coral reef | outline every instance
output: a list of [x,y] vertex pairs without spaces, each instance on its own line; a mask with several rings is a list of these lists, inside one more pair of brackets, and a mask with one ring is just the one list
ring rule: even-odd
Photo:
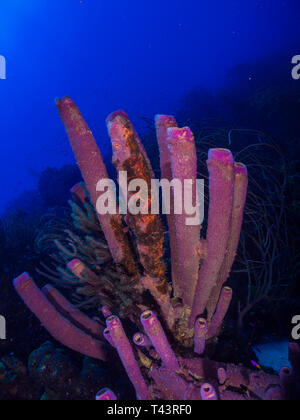
[[126,398],[130,399],[134,398],[134,392],[123,372],[119,370],[115,371],[110,365],[101,361],[86,357],[82,360],[77,360],[73,358],[69,352],[57,347],[52,343],[48,341],[43,344],[29,355],[27,365],[21,362],[13,353],[0,359],[0,400],[93,400],[99,389],[108,386],[113,388],[117,398]]
[[[82,236],[67,230],[68,239],[66,245],[56,241],[60,254],[57,270],[45,267],[48,277],[59,284],[60,273],[69,289],[76,288],[76,292],[98,300],[102,313],[91,319],[50,285],[40,290],[28,274],[24,273],[13,281],[16,291],[53,337],[66,346],[83,354],[104,361],[109,359],[114,349],[118,354],[139,399],[236,400],[289,399],[293,393],[298,362],[294,362],[295,373],[283,367],[280,378],[237,366],[215,362],[206,357],[206,345],[217,339],[234,293],[226,284],[238,248],[248,183],[247,167],[235,161],[230,151],[222,148],[210,149],[207,163],[209,174],[209,208],[206,239],[200,237],[201,226],[190,226],[185,223],[186,213],[178,214],[173,207],[168,217],[169,236],[172,261],[172,274],[169,278],[164,259],[165,238],[163,224],[158,214],[147,214],[141,210],[152,205],[151,184],[153,169],[138,135],[124,111],[115,112],[108,117],[107,124],[113,147],[113,161],[118,172],[127,171],[129,181],[138,178],[143,180],[148,187],[149,196],[140,196],[140,213],[135,215],[118,212],[114,215],[96,213],[99,180],[108,178],[106,168],[93,135],[73,101],[67,97],[56,102],[85,183],[73,187],[73,217]],[[160,149],[162,175],[169,179],[197,179],[197,158],[194,137],[189,128],[178,128],[173,117],[159,115],[156,119],[157,136]],[[104,389],[97,394],[97,399],[115,399],[114,390]],[[127,202],[133,198],[133,193],[125,191],[124,185],[119,186]],[[298,350],[292,346],[293,359],[298,360]],[[192,200],[196,201],[195,190],[191,189]]]
[[99,389],[104,386],[116,386],[117,380],[113,374],[112,370],[104,363],[90,358],[84,358],[83,362],[80,366],[75,365],[67,353],[63,350],[54,346],[51,342],[45,342],[43,345],[31,353],[28,362],[28,374],[31,380],[38,386],[39,392],[39,398],[43,400],[92,400]]
[[13,353],[0,359],[0,400],[34,400],[39,399],[40,393],[39,387],[34,384],[31,380],[28,374],[28,369]]

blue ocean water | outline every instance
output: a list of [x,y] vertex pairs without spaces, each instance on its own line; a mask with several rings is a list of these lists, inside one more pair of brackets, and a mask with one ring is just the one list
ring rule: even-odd
[[271,368],[279,374],[281,367],[291,367],[290,360],[289,362],[288,347],[289,343],[286,339],[282,339],[278,338],[276,340],[264,343],[259,344],[254,347],[254,350],[261,366]]
[[[299,1],[247,0],[242,2],[235,0],[209,2],[196,0],[154,0],[150,2],[129,1],[71,0],[58,1],[38,0],[2,0],[0,6],[0,54],[6,58],[7,80],[0,80],[1,197],[0,202],[0,211],[22,191],[36,187],[40,172],[49,166],[60,166],[74,161],[54,105],[54,98],[69,94],[77,102],[97,137],[104,155],[111,153],[104,122],[110,111],[122,108],[138,123],[140,117],[153,118],[154,113],[173,113],[182,96],[191,89],[198,85],[212,91],[222,88],[227,82],[228,72],[236,66],[252,60],[261,59],[273,53],[283,51],[290,57],[297,53],[295,47],[299,38]],[[256,76],[250,69],[246,77],[252,82]]]

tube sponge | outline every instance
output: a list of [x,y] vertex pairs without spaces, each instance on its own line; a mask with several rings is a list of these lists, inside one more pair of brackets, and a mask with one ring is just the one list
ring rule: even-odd
[[51,304],[60,312],[64,314],[73,324],[77,324],[78,327],[83,330],[96,337],[100,338],[103,332],[103,327],[96,321],[91,319],[73,305],[57,290],[53,286],[48,284],[41,289],[43,293]]
[[78,205],[83,206],[86,201],[87,203],[88,198],[89,198],[87,190],[84,183],[82,182],[73,186],[70,192],[71,192],[73,200],[78,204]]
[[295,343],[290,343],[289,346],[289,359],[296,375],[300,377],[300,348],[299,344]]
[[145,311],[141,316],[141,321],[146,333],[150,339],[153,345],[161,359],[164,365],[168,368],[172,370],[177,370],[179,367],[177,359],[168,341],[164,331],[158,319],[155,314],[151,311]]
[[120,357],[127,373],[132,383],[135,388],[138,398],[143,400],[147,400],[148,390],[146,384],[134,355],[133,350],[124,330],[120,320],[118,317],[113,315],[109,317],[106,321],[109,332],[114,345],[117,350]]
[[[70,97],[66,97],[61,100],[57,100],[56,104],[61,118],[67,133],[75,156],[91,198],[92,204],[96,208],[97,198],[98,200],[97,185],[101,179],[108,179],[107,171],[101,154],[94,137],[90,129],[84,120],[78,108]],[[136,268],[126,235],[123,231],[122,221],[120,216],[107,214],[103,215],[98,214],[98,218],[111,252],[113,258],[116,263],[124,266],[129,273],[136,273]]]
[[207,163],[209,172],[209,201],[210,199],[209,209],[207,235],[206,241],[207,243],[207,257],[203,264],[200,271],[192,312],[190,319],[190,327],[192,328],[197,317],[203,314],[210,297],[212,291],[217,282],[219,273],[227,251],[227,246],[229,238],[233,204],[234,186],[234,162],[233,157],[230,151],[226,149],[210,149]]
[[107,341],[112,347],[115,347],[115,345],[112,338],[110,334],[110,331],[107,327],[105,330],[104,328],[103,335],[104,337]]
[[48,300],[36,285],[32,279],[27,273],[24,273],[13,281],[15,289],[24,302],[28,307],[37,317],[50,334],[58,341],[71,349],[87,356],[102,360],[107,360],[106,345],[93,338],[75,326],[61,314],[56,309]]
[[228,310],[231,302],[233,293],[232,289],[228,287],[224,287],[222,290],[217,306],[216,312],[215,313],[210,324],[207,338],[211,338],[215,336],[216,335],[218,330],[221,326]]
[[248,176],[247,167],[241,163],[234,163],[234,191],[232,212],[230,226],[230,233],[227,245],[227,251],[218,276],[217,282],[213,289],[207,307],[209,321],[212,317],[216,309],[218,300],[219,300],[222,287],[229,277],[230,271],[234,262],[236,255],[240,238],[247,192],[248,182]]
[[111,400],[117,400],[117,398],[113,391],[108,388],[104,388],[97,393],[96,397],[96,401]]
[[204,318],[201,318],[197,319],[195,324],[194,345],[194,352],[200,355],[204,354],[206,342],[206,337],[208,330],[208,326],[207,322]]
[[202,400],[218,400],[218,398],[216,392],[214,388],[211,384],[206,383],[201,386],[200,393]]
[[[183,301],[188,307],[192,307],[199,272],[200,254],[200,232],[201,228],[200,224],[191,226],[187,225],[186,219],[192,215],[186,215],[185,208],[180,214],[174,214],[174,218],[178,258],[179,262],[180,284],[174,286],[175,291],[179,291],[182,296]],[[196,148],[193,134],[188,127],[182,128],[172,127],[167,129],[167,141],[170,158],[173,179],[179,179],[184,186],[186,180],[192,180],[192,202],[195,207],[197,202],[196,191],[197,165],[197,161]],[[184,194],[181,201],[185,203]],[[176,246],[171,244],[171,248]]]
[[[111,114],[107,119],[107,126],[113,149],[113,162],[118,172],[126,172],[127,176],[129,182],[139,179],[146,183],[148,190],[148,196],[140,198],[140,207],[146,211],[133,215],[128,211],[125,219],[127,224],[136,236],[136,243],[141,263],[144,269],[146,275],[152,278],[158,278],[161,282],[159,287],[162,293],[166,294],[168,290],[165,281],[165,275],[166,267],[163,259],[164,249],[164,237],[162,224],[159,215],[155,214],[151,214],[151,181],[154,177],[153,171],[150,162],[142,145],[127,115],[122,111]],[[119,185],[127,205],[136,194],[127,191],[127,186]]]
[[[172,174],[171,161],[167,143],[167,129],[173,127],[178,127],[174,117],[166,115],[156,115],[155,122],[158,145],[159,145],[160,159],[161,179],[165,179],[171,182],[173,177]],[[172,190],[171,193],[170,214],[166,214],[169,231],[169,239],[171,254],[172,276],[172,280],[175,296],[180,296],[180,273],[178,252],[177,247],[175,223],[174,206],[174,194]]]
[[140,347],[151,347],[152,345],[152,344],[149,338],[144,334],[138,332],[134,335],[133,340],[134,344]]

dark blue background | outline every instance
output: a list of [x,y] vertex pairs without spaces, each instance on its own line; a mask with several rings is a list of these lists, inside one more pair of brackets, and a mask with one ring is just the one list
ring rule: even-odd
[[21,191],[35,186],[40,172],[47,166],[73,162],[73,158],[55,108],[54,99],[67,94],[74,98],[97,136],[104,154],[108,153],[109,147],[105,127],[105,118],[110,112],[120,108],[125,109],[135,122],[141,116],[153,117],[154,113],[172,113],[179,98],[193,86],[202,85],[210,89],[222,87],[226,80],[226,73],[236,64],[263,57],[273,52],[287,49],[296,44],[299,31],[299,1],[261,0],[217,0],[213,1],[191,0],[105,0],[0,0],[0,53],[7,59],[7,80],[0,80],[0,128],[1,160],[0,164],[1,186],[0,209]]

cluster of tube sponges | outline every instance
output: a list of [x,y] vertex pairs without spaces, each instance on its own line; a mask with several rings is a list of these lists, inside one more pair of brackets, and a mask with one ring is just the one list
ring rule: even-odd
[[[247,168],[241,163],[236,162],[228,149],[211,149],[208,156],[209,188],[209,206],[206,239],[201,239],[201,225],[188,225],[185,220],[190,214],[175,212],[176,201],[171,204],[171,211],[167,214],[172,270],[172,285],[167,282],[164,255],[164,235],[162,223],[158,214],[127,214],[124,219],[129,229],[124,228],[122,214],[96,214],[115,265],[132,280],[132,291],[142,296],[146,290],[157,303],[157,314],[149,310],[143,302],[136,302],[140,316],[129,315],[130,320],[143,327],[145,331],[136,333],[132,339],[135,346],[150,349],[159,364],[178,376],[172,382],[176,383],[181,366],[167,336],[182,347],[193,348],[195,355],[203,356],[207,340],[217,335],[230,305],[233,291],[226,283],[237,252],[242,223],[248,183]],[[52,335],[63,344],[85,355],[107,361],[110,350],[103,340],[103,335],[111,346],[115,348],[140,399],[151,399],[149,386],[136,358],[136,352],[128,339],[115,308],[103,307],[102,312],[106,320],[106,325],[98,318],[90,319],[70,303],[55,289],[49,285],[40,290],[28,274],[24,273],[15,280],[14,284],[17,291],[27,305]],[[91,131],[73,101],[68,97],[56,102],[85,183],[84,187],[80,184],[71,189],[77,203],[85,203],[87,190],[90,202],[96,209],[98,196],[97,186],[100,179],[108,179],[108,174],[99,149]],[[178,128],[175,120],[172,116],[158,115],[155,121],[160,154],[161,178],[168,180],[190,180],[196,186],[197,172],[197,156],[194,135],[188,127]],[[146,152],[134,128],[125,112],[119,111],[110,115],[107,120],[108,131],[112,142],[114,163],[118,172],[126,171],[129,179],[142,178],[150,188],[154,174]],[[82,261],[76,259],[68,262],[68,269],[79,279],[89,278],[91,282],[97,281],[97,275]],[[217,394],[212,384],[202,383],[199,392],[199,399],[212,400],[217,399]],[[112,390],[104,389],[99,392],[97,399],[115,399]],[[226,371],[222,367],[218,371],[219,386],[226,382]],[[148,366],[147,380],[154,378],[156,366]],[[128,229],[133,233],[136,247],[131,246]],[[193,390],[183,389],[183,394],[187,399]],[[192,202],[196,202],[196,189],[192,187]],[[123,195],[130,199],[131,193],[124,190]],[[105,298],[105,290],[99,290],[99,295]],[[152,204],[150,195],[144,204]]]
[[[131,344],[124,330],[120,319],[114,315],[110,315],[106,320],[107,327],[104,331],[104,338],[116,349],[130,379],[135,388],[138,399],[145,400],[149,399],[149,388],[142,374]],[[161,324],[156,315],[152,311],[148,310],[141,314],[141,324],[143,325],[145,333],[139,332],[135,334],[132,341],[136,346],[148,348],[153,348],[157,355],[163,366],[170,370],[175,372],[180,371],[180,367],[179,362],[169,343]],[[217,393],[211,384],[205,383],[201,387],[199,393],[199,399],[208,400],[217,400]],[[111,390],[105,389],[98,394],[96,399],[115,399],[115,395]],[[198,329],[196,329],[195,338],[195,351],[198,352],[203,349],[203,343],[199,343]],[[226,373],[224,369],[220,368],[218,372],[220,383],[224,384],[226,380]]]

